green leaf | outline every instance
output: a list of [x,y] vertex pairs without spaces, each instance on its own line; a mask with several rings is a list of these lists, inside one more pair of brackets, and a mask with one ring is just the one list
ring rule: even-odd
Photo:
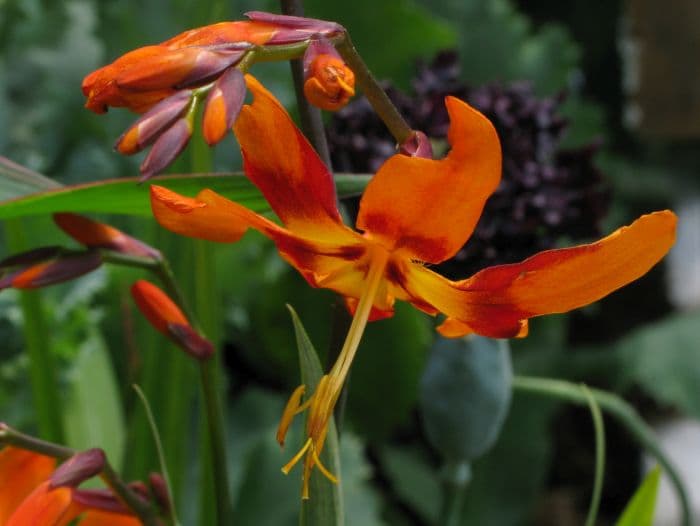
[[117,384],[104,340],[99,333],[93,331],[82,345],[70,375],[69,395],[65,408],[65,424],[67,444],[77,449],[85,449],[98,446],[103,449],[113,465],[121,466],[124,451],[125,425]]
[[615,526],[651,526],[653,519],[659,482],[660,481],[661,469],[657,466],[648,474],[627,505],[620,518],[617,522]]
[[[47,214],[64,211],[76,212],[108,213],[150,216],[149,184],[139,185],[136,178],[121,178],[111,180],[68,186],[40,193],[30,194],[20,198],[8,201],[0,202],[0,219],[32,215]],[[155,178],[151,181],[184,195],[193,196],[202,189],[208,188],[259,213],[270,211],[269,206],[262,195],[246,177],[239,173],[228,174],[202,174],[166,176]],[[360,194],[369,180],[369,176],[339,175],[335,177],[339,198]]]
[[696,388],[700,383],[700,363],[697,359],[697,343],[700,338],[700,312],[690,312],[670,316],[657,322],[642,327],[621,340],[615,346],[615,353],[620,361],[620,371],[622,376],[623,388],[635,384],[640,385],[657,400],[665,404],[671,404],[696,417],[700,417],[700,391]]
[[[338,477],[339,483],[335,485],[329,481],[316,469],[312,471],[309,483],[310,499],[303,501],[301,510],[300,521],[301,526],[330,526],[343,524],[343,505],[341,496],[340,479],[340,464],[338,440],[334,419],[331,419],[325,445],[320,459],[328,469]],[[323,374],[323,370],[317,354],[300,320],[292,307],[288,306],[293,322],[299,355],[302,383],[306,386],[308,394],[312,394],[315,388]]]

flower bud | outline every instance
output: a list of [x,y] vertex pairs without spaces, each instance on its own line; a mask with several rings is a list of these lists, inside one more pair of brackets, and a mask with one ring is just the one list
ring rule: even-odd
[[208,145],[212,146],[221,141],[226,134],[232,127],[241,110],[244,101],[246,90],[245,78],[242,72],[236,68],[231,68],[219,77],[210,91],[205,103],[202,127],[203,136]]
[[355,77],[353,72],[344,62],[333,46],[326,40],[320,39],[310,42],[304,56],[304,93],[308,101],[315,106],[325,110],[334,111],[344,106],[355,93],[354,89]]
[[245,14],[251,21],[265,23],[275,26],[274,31],[270,38],[267,40],[266,44],[285,44],[304,41],[312,37],[321,35],[327,37],[336,36],[345,32],[344,27],[334,22],[302,17],[285,15],[281,15],[258,11],[250,11]]
[[74,455],[58,467],[54,472],[50,478],[50,489],[67,486],[68,487],[77,487],[84,481],[100,473],[104,468],[106,461],[106,457],[102,449],[94,448],[85,451],[79,452]]
[[94,251],[89,251],[78,253],[60,253],[55,258],[30,265],[6,274],[0,278],[0,290],[10,287],[22,289],[33,289],[62,282],[76,278],[94,270],[102,264],[100,254]]
[[171,164],[184,149],[192,136],[192,125],[189,119],[184,117],[177,120],[168,130],[161,134],[140,166],[140,170],[142,175],[138,182],[143,182],[157,174]]
[[192,99],[192,92],[188,89],[177,93],[161,101],[142,116],[129,128],[121,135],[115,144],[115,148],[120,154],[130,155],[140,151],[157,139],[160,134],[171,126],[176,119],[182,115]]
[[150,282],[143,280],[138,280],[131,288],[133,298],[139,309],[155,329],[169,338],[186,352],[198,360],[208,359],[213,354],[214,349],[211,343],[200,335],[194,330],[181,310],[168,296],[165,292]]
[[165,516],[170,516],[172,513],[172,505],[170,495],[167,484],[163,476],[158,473],[149,473],[149,482],[157,503],[159,507]]
[[419,131],[413,131],[409,138],[402,143],[399,148],[400,153],[412,157],[420,157],[429,159],[433,159],[433,154],[431,142],[423,132]]
[[214,78],[226,69],[238,62],[247,51],[243,49],[225,50],[213,50],[196,46],[172,49],[161,46],[161,52],[145,58],[131,67],[126,68],[117,75],[115,79],[116,84],[122,89],[147,92],[171,88],[179,89],[201,84]]
[[74,239],[89,248],[106,248],[127,255],[150,258],[159,260],[163,257],[159,251],[109,225],[97,222],[83,216],[71,213],[58,213],[53,215],[54,222],[67,234]]

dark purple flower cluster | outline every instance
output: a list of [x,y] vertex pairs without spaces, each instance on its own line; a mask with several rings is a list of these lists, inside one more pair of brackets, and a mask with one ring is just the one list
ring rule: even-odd
[[[490,265],[519,261],[535,253],[552,247],[563,238],[575,241],[600,237],[600,222],[608,209],[609,193],[593,160],[600,144],[594,143],[580,148],[567,150],[558,148],[568,123],[558,112],[564,97],[538,98],[529,83],[521,82],[506,86],[498,84],[470,87],[459,80],[460,68],[455,52],[443,52],[429,65],[422,65],[412,83],[414,95],[408,95],[390,86],[386,87],[390,97],[412,127],[435,139],[446,138],[449,122],[444,105],[444,96],[453,95],[467,101],[487,116],[497,128],[503,151],[503,177],[500,186],[487,203],[473,236],[455,257],[441,265],[440,272],[460,277]],[[341,172],[373,173],[387,157],[395,153],[395,142],[365,99],[361,97],[335,114],[328,127],[328,132],[334,169]]]

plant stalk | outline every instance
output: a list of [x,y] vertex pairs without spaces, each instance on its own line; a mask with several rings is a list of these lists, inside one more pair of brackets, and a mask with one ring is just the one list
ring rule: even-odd
[[[693,522],[689,498],[680,476],[678,472],[659,445],[653,431],[630,404],[615,394],[597,389],[589,389],[590,394],[600,408],[607,412],[619,421],[648,452],[652,454],[668,475],[681,505],[683,526],[692,526]],[[520,391],[558,398],[580,405],[588,405],[589,401],[586,395],[577,384],[562,380],[535,377],[515,376],[513,380],[513,388]]]

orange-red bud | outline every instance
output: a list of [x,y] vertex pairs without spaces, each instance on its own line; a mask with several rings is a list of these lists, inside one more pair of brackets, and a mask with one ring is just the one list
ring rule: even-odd
[[203,136],[208,145],[212,146],[222,140],[226,134],[232,127],[242,108],[246,91],[245,77],[239,69],[229,68],[216,82],[210,91],[206,100],[202,125]]
[[168,296],[165,292],[150,282],[143,280],[137,280],[130,289],[135,302],[142,313],[156,330],[168,337],[182,348],[187,353],[200,360],[206,359],[213,354],[214,350],[212,344],[193,329],[183,312]]
[[310,103],[324,110],[334,111],[343,107],[355,93],[354,89],[355,77],[351,69],[347,66],[333,46],[333,45],[323,39],[311,41],[304,57],[304,72],[305,76],[304,93]]

